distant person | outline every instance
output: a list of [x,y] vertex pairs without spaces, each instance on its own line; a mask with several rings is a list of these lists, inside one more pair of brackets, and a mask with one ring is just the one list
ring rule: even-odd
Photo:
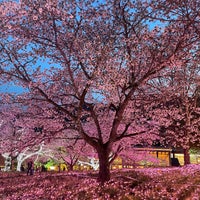
[[180,167],[181,166],[179,162],[178,158],[171,158],[171,165],[176,167]]
[[24,173],[25,169],[23,165],[22,164],[20,169],[22,173],[23,171]]
[[34,162],[30,161],[28,163],[27,171],[27,175],[33,175],[33,169],[34,171],[33,167],[33,163]]
[[41,170],[41,172],[46,172],[47,171],[44,165],[42,165]]

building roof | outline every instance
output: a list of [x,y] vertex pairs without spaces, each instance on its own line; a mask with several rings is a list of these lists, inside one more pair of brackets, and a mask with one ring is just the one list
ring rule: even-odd
[[132,149],[140,151],[159,151],[166,152],[170,152],[173,150],[170,148],[162,148],[158,147],[160,148],[152,147],[135,147]]

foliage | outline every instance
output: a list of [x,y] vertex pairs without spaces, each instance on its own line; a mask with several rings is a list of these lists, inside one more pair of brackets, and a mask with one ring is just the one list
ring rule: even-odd
[[[21,198],[36,199],[34,198],[40,199],[47,198],[51,200],[56,199],[79,199],[83,200],[102,199],[138,200],[148,199],[155,200],[164,199],[162,200],[177,199],[194,199],[200,195],[199,185],[200,181],[199,165],[188,165],[190,166],[179,168],[158,168],[140,169],[124,171],[113,171],[112,178],[109,182],[102,185],[97,182],[95,176],[91,177],[89,173],[74,172],[70,173],[64,172],[60,173],[56,172],[36,173],[32,176],[27,176],[21,172],[15,173],[12,172],[8,173],[1,173],[1,189],[0,187],[1,194],[0,198],[13,199],[13,200]],[[17,180],[18,185],[12,180]]]
[[[160,89],[160,77],[164,77],[162,82],[167,83],[166,73],[175,67],[182,68],[186,63],[190,66],[198,66],[199,44],[199,19],[198,0],[186,1],[173,1],[169,0],[147,1],[140,0],[132,1],[118,1],[114,0],[108,1],[59,1],[55,0],[43,1],[33,1],[23,0],[19,1],[0,1],[0,53],[0,83],[13,83],[25,89],[21,95],[1,94],[1,101],[3,110],[11,104],[15,113],[18,107],[22,109],[20,115],[10,115],[10,121],[14,119],[26,130],[24,135],[36,142],[43,140],[49,141],[64,136],[69,139],[82,139],[94,149],[99,159],[99,181],[104,182],[110,179],[109,167],[115,157],[127,147],[144,141],[149,144],[158,137],[160,125],[165,122],[153,112],[153,108],[172,94]],[[2,146],[6,146],[6,140],[2,140]],[[190,132],[186,134],[186,141],[189,136]],[[110,154],[114,156],[110,160]],[[4,132],[8,133],[8,129]]]
[[51,159],[50,159],[46,162],[45,167],[48,168],[51,166],[54,166],[58,164],[55,160]]

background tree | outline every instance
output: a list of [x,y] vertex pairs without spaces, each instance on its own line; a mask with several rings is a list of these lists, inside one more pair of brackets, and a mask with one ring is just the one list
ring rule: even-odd
[[163,121],[161,124],[161,131],[164,137],[165,143],[175,148],[180,146],[184,152],[184,164],[190,164],[189,149],[193,146],[199,144],[200,126],[199,127],[200,113],[199,82],[200,71],[199,64],[199,56],[192,52],[187,57],[181,58],[185,60],[183,61],[180,69],[176,67],[166,72],[165,77],[164,76],[157,81],[157,87],[161,90],[165,90],[165,93],[168,93],[165,100],[163,100],[162,104],[158,104],[156,113],[162,118],[163,116]]
[[[26,159],[31,157],[35,155],[42,155],[42,153],[47,153],[49,150],[44,151],[43,146],[44,146],[44,142],[48,143],[52,137],[50,132],[53,131],[53,126],[57,131],[58,126],[54,127],[54,124],[51,120],[51,124],[47,127],[45,123],[41,123],[41,116],[35,107],[34,112],[29,112],[30,109],[21,107],[15,104],[7,104],[6,106],[5,102],[1,102],[5,104],[2,104],[0,112],[1,112],[0,136],[1,134],[0,144],[1,148],[0,149],[0,153],[4,155],[9,159],[11,163],[9,164],[12,169],[12,162],[17,161],[17,170],[20,171],[20,166]],[[48,125],[49,123],[48,116],[45,121]],[[46,136],[46,132],[49,132],[48,137]],[[39,115],[40,117],[35,114],[35,112]]]
[[70,171],[73,171],[74,166],[78,163],[79,158],[85,154],[89,151],[87,147],[86,146],[85,142],[81,141],[83,140],[73,139],[72,140],[66,139],[58,139],[48,145],[49,147],[53,152],[52,157],[60,163],[64,163],[67,165],[67,169]]
[[51,157],[51,150],[49,149],[45,149],[44,147],[44,143],[42,143],[37,146],[33,147],[32,148],[28,147],[21,152],[17,155],[17,166],[16,170],[19,171],[21,171],[21,169],[23,162],[29,159],[32,159],[34,164],[35,160],[36,162],[38,157],[39,156],[47,158]]

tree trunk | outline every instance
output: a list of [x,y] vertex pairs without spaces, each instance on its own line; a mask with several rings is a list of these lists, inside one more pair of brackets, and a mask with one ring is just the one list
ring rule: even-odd
[[17,157],[17,171],[21,172],[19,171],[21,171],[21,166],[24,160],[23,158],[23,154],[20,153]]
[[110,179],[110,170],[109,155],[110,151],[104,146],[102,147],[101,148],[97,150],[98,154],[99,162],[99,168],[98,181],[102,183],[103,184],[107,181],[111,180]]
[[12,162],[11,156],[8,154],[6,153],[1,155],[5,158],[4,164],[5,162],[4,171],[10,171],[11,170]]
[[68,171],[73,171],[73,166],[75,165],[71,164],[68,164]]
[[20,172],[21,170],[22,163],[23,161],[22,162],[21,160],[17,162],[17,171]]
[[184,149],[184,165],[190,164],[190,160],[189,149]]

